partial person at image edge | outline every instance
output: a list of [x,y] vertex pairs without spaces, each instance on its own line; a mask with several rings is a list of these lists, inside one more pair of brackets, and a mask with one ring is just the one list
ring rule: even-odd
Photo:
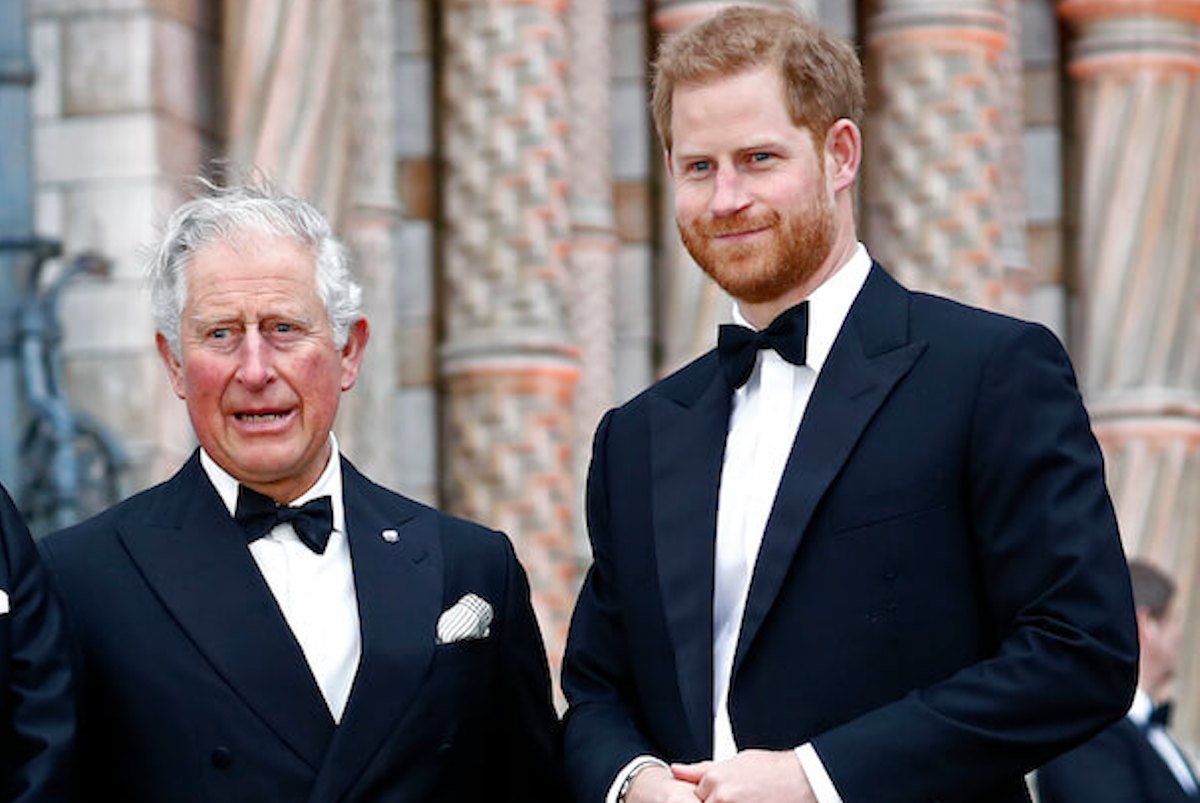
[[62,611],[23,519],[5,490],[0,487],[0,803],[47,803],[67,800],[70,794],[72,749],[75,732],[74,686]]
[[1078,747],[1039,769],[1036,776],[1040,803],[1178,803],[1200,800],[1200,792],[1192,763],[1169,733],[1171,705],[1167,695],[1178,668],[1184,611],[1176,601],[1176,584],[1165,572],[1143,559],[1130,560],[1130,571],[1136,611],[1140,649],[1138,690],[1126,716]]

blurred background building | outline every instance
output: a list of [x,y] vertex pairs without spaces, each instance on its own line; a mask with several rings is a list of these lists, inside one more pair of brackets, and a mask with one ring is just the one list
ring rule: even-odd
[[[365,369],[338,422],[344,451],[371,476],[410,495],[509,532],[531,576],[535,600],[555,664],[587,554],[581,500],[591,433],[602,412],[709,347],[731,304],[692,264],[678,242],[647,105],[648,60],[659,36],[730,3],[708,0],[4,0],[0,95],[1,179],[29,193],[4,191],[3,235],[26,228],[61,242],[66,257],[94,251],[108,258],[107,274],[74,277],[61,298],[63,370],[71,402],[115,437],[126,461],[123,493],[167,477],[195,447],[186,417],[158,362],[143,275],[144,251],[168,211],[187,196],[190,176],[211,173],[213,160],[258,168],[282,187],[312,197],[333,220],[355,257],[373,330]],[[1181,691],[1182,735],[1200,736],[1200,248],[1200,0],[758,0],[811,13],[857,42],[867,69],[870,111],[859,200],[862,236],[873,254],[907,285],[1044,322],[1066,342],[1105,455],[1126,549],[1162,564],[1178,578],[1190,616]],[[0,328],[0,428],[20,427],[22,384],[11,325]],[[0,319],[16,316],[22,272],[0,261]],[[0,458],[0,478],[12,487],[24,467],[12,433]]]

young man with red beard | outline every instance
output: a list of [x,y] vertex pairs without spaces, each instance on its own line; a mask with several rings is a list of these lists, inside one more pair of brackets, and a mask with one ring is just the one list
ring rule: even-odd
[[904,289],[873,261],[856,234],[852,194],[861,159],[862,78],[850,45],[790,12],[742,8],[725,11],[665,41],[656,66],[653,107],[674,188],[677,223],[690,254],[735,300],[735,325],[721,327],[717,348],[604,417],[596,434],[588,490],[588,520],[594,560],[575,610],[564,665],[566,767],[580,803],[668,801],[899,803],[903,801],[1027,802],[1023,774],[1124,714],[1134,688],[1137,648],[1130,588],[1099,452],[1064,349],[1046,329]]

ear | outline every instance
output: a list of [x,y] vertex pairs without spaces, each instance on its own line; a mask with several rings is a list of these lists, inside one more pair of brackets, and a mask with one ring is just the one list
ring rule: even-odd
[[366,318],[360,318],[351,325],[347,340],[341,351],[342,376],[341,389],[347,391],[353,387],[365,352],[365,348],[369,338],[369,326]]
[[862,137],[858,126],[849,119],[841,118],[832,125],[827,132],[825,142],[824,157],[826,161],[826,173],[835,193],[852,187],[860,167],[862,156]]
[[172,351],[167,339],[160,333],[156,333],[156,345],[160,356],[165,365],[174,391],[179,399],[186,399],[185,387],[182,366],[180,360]]
[[1140,643],[1145,644],[1158,631],[1162,624],[1149,607],[1135,607],[1135,615]]
[[665,166],[667,174],[670,178],[674,179],[674,168],[671,156],[671,153],[669,149],[664,149],[663,156]]

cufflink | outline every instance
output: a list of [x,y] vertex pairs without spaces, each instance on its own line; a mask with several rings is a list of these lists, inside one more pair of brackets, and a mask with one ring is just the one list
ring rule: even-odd
[[398,532],[394,529],[386,529],[381,532],[381,536],[384,541],[388,543],[394,543],[398,542],[399,538]]

